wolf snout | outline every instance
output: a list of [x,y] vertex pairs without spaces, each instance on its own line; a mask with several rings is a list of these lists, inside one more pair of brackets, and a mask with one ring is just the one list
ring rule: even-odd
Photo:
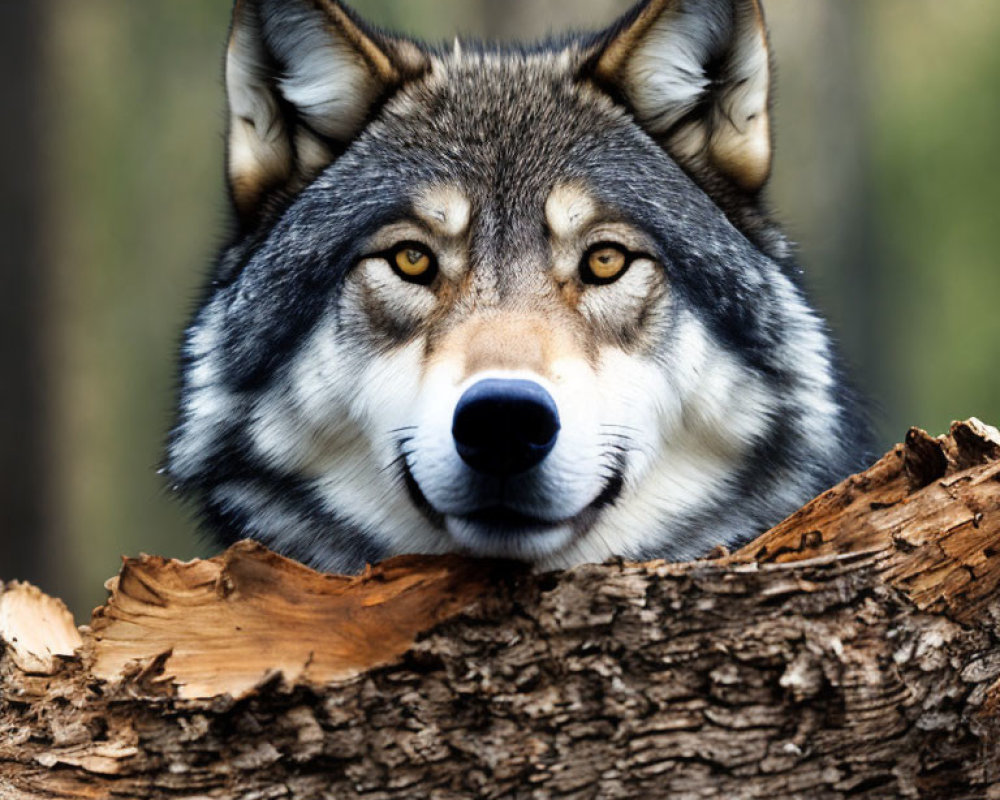
[[478,472],[497,477],[511,476],[527,471],[541,462],[554,449],[560,428],[558,410],[552,397],[542,386],[530,380],[514,379],[484,379],[471,386],[461,397],[456,406],[452,429],[456,450],[465,463]]

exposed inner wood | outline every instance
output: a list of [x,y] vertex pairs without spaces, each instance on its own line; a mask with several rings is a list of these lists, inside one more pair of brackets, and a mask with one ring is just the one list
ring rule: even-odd
[[740,551],[701,562],[587,565],[556,574],[533,575],[513,565],[448,558],[395,558],[357,577],[323,576],[247,542],[212,560],[183,563],[151,557],[127,560],[106,604],[78,635],[62,605],[25,585],[10,584],[0,596],[0,797],[509,797],[836,798],[847,797],[1000,798],[1000,433],[972,419],[937,439],[917,430],[870,469],[834,488]]
[[975,419],[954,425],[950,437],[935,438],[917,429],[910,430],[905,444],[898,446],[869,470],[838,485],[741,550],[735,558],[784,563],[826,555],[863,552],[879,553],[878,566],[882,579],[905,593],[920,609],[948,614],[961,623],[975,622],[996,601],[1000,575],[1000,514],[1000,432]]
[[119,576],[108,583],[111,593],[108,604],[95,612],[85,652],[91,675],[112,683],[125,675],[142,677],[148,685],[183,698],[206,698],[224,694],[241,697],[276,675],[288,686],[300,683],[321,684],[353,677],[361,672],[397,661],[412,645],[417,635],[466,607],[489,588],[490,565],[455,557],[400,557],[373,568],[360,577],[324,575],[271,552],[257,543],[241,542],[217,558],[186,563],[148,556],[127,560]]
[[61,657],[70,658],[82,645],[82,639],[65,604],[60,600],[49,597],[35,587],[28,584],[14,582],[6,586],[0,585],[0,640],[6,648],[6,655],[18,669],[27,674],[52,675],[58,671]]

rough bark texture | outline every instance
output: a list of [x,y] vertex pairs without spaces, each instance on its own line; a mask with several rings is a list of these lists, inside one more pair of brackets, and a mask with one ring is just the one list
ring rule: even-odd
[[251,544],[238,545],[219,558],[186,564],[148,557],[127,561],[81,639],[61,604],[24,585],[11,584],[0,597],[0,797],[397,798],[509,797],[540,798],[1000,798],[1000,435],[972,420],[937,440],[918,430],[873,467],[833,489],[738,553],[690,564],[615,564],[584,566],[559,574],[531,575],[513,566],[444,558],[397,558],[357,578],[319,575]]

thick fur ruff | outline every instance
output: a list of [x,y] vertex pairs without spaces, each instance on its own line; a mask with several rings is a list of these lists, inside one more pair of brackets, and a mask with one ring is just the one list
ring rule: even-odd
[[[770,163],[766,34],[756,1],[644,2],[609,31],[516,50],[467,45],[433,49],[371,30],[333,0],[241,0],[236,6],[226,72],[230,105],[229,172],[239,231],[224,250],[182,343],[180,405],[168,448],[168,473],[224,543],[249,536],[322,569],[352,571],[389,554],[456,551],[523,559],[547,569],[612,557],[686,559],[753,537],[856,468],[866,459],[866,426],[840,373],[826,327],[805,299],[783,237],[762,208],[760,195]],[[487,379],[531,381],[552,398],[561,426],[551,451],[537,466],[500,477],[470,468],[453,439],[454,410],[470,387]],[[586,261],[608,244],[628,265],[609,279],[596,280]],[[427,283],[399,271],[399,243],[419,269],[423,252],[434,262]]]

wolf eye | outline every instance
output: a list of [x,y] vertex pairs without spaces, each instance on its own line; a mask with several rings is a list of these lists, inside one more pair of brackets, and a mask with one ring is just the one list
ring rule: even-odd
[[412,242],[405,242],[396,246],[386,257],[392,267],[405,280],[424,285],[431,284],[437,272],[437,264],[434,255],[423,245]]
[[621,276],[627,268],[631,260],[630,254],[618,245],[606,243],[601,243],[589,249],[585,255],[581,264],[581,276],[584,282],[594,284],[604,284],[612,282]]

